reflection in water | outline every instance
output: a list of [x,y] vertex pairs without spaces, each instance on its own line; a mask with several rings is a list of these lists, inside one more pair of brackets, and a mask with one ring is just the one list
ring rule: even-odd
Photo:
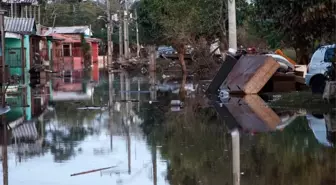
[[238,130],[236,128],[235,130],[231,132],[232,140],[232,153],[233,177],[233,184],[236,185],[240,185],[240,135]]
[[310,128],[313,132],[315,137],[318,141],[321,144],[325,146],[330,147],[334,146],[336,142],[335,139],[336,131],[335,127],[336,127],[335,113],[328,113],[330,114],[321,115],[317,115],[307,114],[306,116]]
[[[58,184],[67,185],[112,184],[135,185],[141,184],[202,185],[243,184],[256,185],[284,185],[291,184],[304,185],[335,184],[335,163],[336,155],[334,150],[336,125],[334,112],[323,115],[307,114],[303,111],[272,109],[266,106],[264,101],[259,96],[231,97],[220,102],[208,100],[199,95],[191,96],[193,89],[181,88],[188,84],[186,76],[176,78],[181,80],[172,91],[164,91],[164,84],[158,85],[159,80],[154,72],[147,77],[135,77],[125,72],[105,74],[99,77],[100,82],[95,84],[89,76],[85,80],[73,78],[69,81],[54,82],[50,97],[53,106],[41,116],[14,128],[8,134],[8,146],[1,142],[2,178],[3,184],[11,185],[30,184]],[[73,99],[58,97],[57,92],[76,93],[85,98]],[[185,103],[178,111],[171,110],[172,102],[179,102]],[[82,175],[69,176],[78,173]],[[3,140],[5,135],[1,134]]]
[[[7,151],[8,139],[8,130],[6,125],[1,125],[0,127],[1,131],[1,133],[0,131],[2,137],[1,148],[2,152],[1,150],[2,169],[3,177],[3,185],[8,185],[8,155]],[[5,116],[3,115],[1,115],[1,123],[5,123]]]
[[115,78],[114,73],[109,73],[108,77],[109,89],[109,121],[110,139],[110,148],[112,152],[113,150],[113,132],[112,134],[113,125],[114,119],[113,121],[114,116],[113,112],[114,106],[115,94],[114,83],[113,85]]

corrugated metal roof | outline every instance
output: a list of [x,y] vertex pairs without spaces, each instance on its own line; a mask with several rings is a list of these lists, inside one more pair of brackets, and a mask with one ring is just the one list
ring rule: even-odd
[[34,122],[26,122],[28,123],[23,123],[23,124],[17,127],[12,130],[12,134],[14,138],[20,138],[37,139],[38,137],[38,135],[36,127]]
[[36,27],[34,18],[17,18],[5,17],[4,24],[5,22],[5,31],[10,32],[12,32],[22,34],[34,34]]
[[45,35],[49,35],[53,33],[63,34],[84,33],[88,29],[90,29],[89,26],[71,26],[67,27],[53,27],[49,28],[49,30],[45,32],[44,36]]

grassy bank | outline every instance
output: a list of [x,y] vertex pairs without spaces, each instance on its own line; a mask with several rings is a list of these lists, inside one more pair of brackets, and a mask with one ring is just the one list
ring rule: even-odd
[[304,109],[310,112],[324,113],[325,112],[335,111],[335,102],[330,103],[323,100],[321,95],[314,95],[310,92],[293,92],[291,93],[282,94],[280,95],[268,94],[265,96],[273,97],[273,100],[272,100],[268,103],[270,107],[274,108],[295,109]]

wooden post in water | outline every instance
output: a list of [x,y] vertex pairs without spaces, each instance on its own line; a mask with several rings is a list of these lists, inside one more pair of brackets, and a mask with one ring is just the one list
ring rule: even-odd
[[126,97],[127,103],[126,101],[127,111],[128,117],[130,117],[132,108],[133,106],[132,107],[133,102],[129,100],[131,100],[131,92],[130,94],[131,89],[130,85],[131,85],[130,77],[128,73],[126,71],[125,75],[126,79],[126,88],[127,94],[126,92]]
[[151,101],[156,101],[157,99],[157,94],[155,84],[156,86],[156,75],[155,71],[150,71],[150,97]]
[[235,130],[231,132],[232,142],[232,159],[233,167],[232,165],[233,173],[233,185],[240,185],[240,135],[238,129],[235,129]]
[[125,101],[126,107],[126,117],[127,122],[125,123],[127,128],[127,142],[128,160],[128,174],[131,174],[131,139],[130,132],[131,122],[129,125],[128,120],[132,121],[131,120],[130,118],[132,105],[130,104],[133,103],[129,101],[130,99],[130,80],[129,75],[126,71],[125,74],[125,78],[126,94],[125,92],[126,98],[126,103]]
[[130,125],[128,125],[127,128],[127,144],[128,160],[128,174],[131,174],[131,142],[130,129]]
[[125,76],[123,72],[121,73],[120,74],[120,86],[121,96],[121,100],[125,100]]
[[[8,160],[7,143],[7,138],[8,140],[7,131],[7,127],[4,123],[4,125],[2,125],[3,133],[1,137],[3,137],[3,141],[4,141],[2,148],[2,163],[3,179],[3,185],[8,185]],[[5,122],[5,118],[3,114],[1,117],[3,123]]]
[[154,143],[152,147],[152,160],[153,172],[152,176],[153,174],[153,185],[157,185],[157,150],[155,140]]
[[2,70],[2,83],[1,81],[2,86],[1,93],[2,107],[4,108],[6,106],[5,95],[6,88],[5,84],[6,80],[5,81],[6,75],[6,71],[5,48],[5,33],[4,22],[4,18],[5,10],[0,10],[0,24],[1,44],[1,52]]
[[112,131],[113,125],[112,127],[113,120],[114,98],[114,89],[113,85],[114,79],[114,75],[113,73],[109,73],[109,110],[110,116],[109,114],[110,123],[109,121],[110,127],[110,148],[112,152],[113,150],[113,138]]
[[137,107],[137,111],[140,112],[140,93],[141,89],[140,84],[140,80],[139,79],[137,80],[138,84],[138,95],[137,93],[138,97],[138,102]]
[[150,62],[149,67],[149,71],[156,71],[156,54],[155,47],[156,46],[153,45],[149,46],[149,64]]

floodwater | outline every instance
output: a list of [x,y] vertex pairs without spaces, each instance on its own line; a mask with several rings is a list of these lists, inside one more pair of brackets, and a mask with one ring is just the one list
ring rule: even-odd
[[106,185],[169,185],[290,185],[336,185],[336,153],[334,148],[336,127],[335,112],[327,112],[313,113],[304,107],[298,109],[284,108],[270,108],[266,106],[264,100],[258,96],[247,96],[243,98],[226,97],[219,100],[210,100],[198,93],[199,85],[195,84],[189,79],[184,79],[185,91],[180,90],[181,80],[163,80],[161,75],[151,74],[147,76],[116,72],[108,74],[102,73],[86,77],[79,76],[63,79],[54,77],[50,82],[50,89],[31,94],[34,106],[30,112],[32,118],[2,133],[1,146],[1,183],[8,185]]

